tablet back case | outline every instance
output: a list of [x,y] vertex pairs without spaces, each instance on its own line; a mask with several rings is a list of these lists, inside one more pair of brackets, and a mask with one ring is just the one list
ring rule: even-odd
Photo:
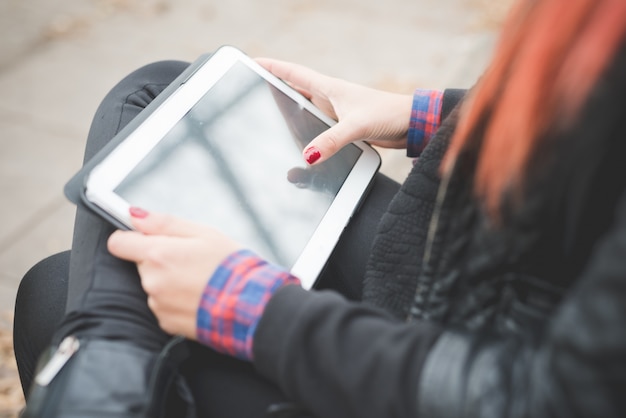
[[85,186],[87,178],[92,169],[97,165],[131,133],[157,108],[174,92],[182,85],[210,58],[211,54],[204,54],[196,60],[167,87],[138,115],[131,121],[116,135],[91,159],[67,182],[64,188],[64,194],[70,201],[97,214],[115,226],[121,229],[129,229],[125,225],[91,202],[86,198],[85,191]]

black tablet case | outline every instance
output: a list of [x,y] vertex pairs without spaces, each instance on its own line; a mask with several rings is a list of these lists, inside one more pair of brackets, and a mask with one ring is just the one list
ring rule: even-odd
[[88,209],[102,217],[118,228],[123,229],[129,229],[124,224],[87,199],[85,193],[85,184],[88,176],[92,169],[98,164],[114,149],[124,140],[142,123],[173,93],[182,85],[187,82],[194,73],[210,58],[211,54],[203,54],[196,60],[167,87],[138,115],[131,121],[116,135],[91,159],[67,182],[64,188],[64,194],[70,201],[77,205]]

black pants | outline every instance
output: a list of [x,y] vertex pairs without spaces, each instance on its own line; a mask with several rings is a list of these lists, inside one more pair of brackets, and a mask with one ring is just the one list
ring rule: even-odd
[[[155,318],[147,306],[145,293],[141,287],[135,265],[115,258],[106,250],[106,240],[115,228],[79,207],[76,217],[72,250],[46,258],[31,269],[22,280],[17,296],[14,327],[14,346],[22,385],[26,392],[32,380],[37,358],[48,345],[69,334],[101,338],[129,340],[154,351],[159,351],[169,338],[159,327]],[[260,416],[268,404],[284,400],[281,390],[256,373],[252,365],[219,354],[196,343],[193,347],[191,366],[184,371],[203,416]],[[398,184],[382,175],[377,175],[368,198],[345,231],[319,281],[318,287],[335,289],[349,299],[360,299],[361,283],[377,223],[398,188]],[[168,61],[148,65],[127,76],[105,97],[94,117],[86,146],[85,162],[96,153],[187,67],[187,63]]]

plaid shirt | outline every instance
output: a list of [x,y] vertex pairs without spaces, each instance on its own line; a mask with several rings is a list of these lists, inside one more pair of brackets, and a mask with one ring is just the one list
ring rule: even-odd
[[271,296],[281,287],[288,284],[300,284],[299,280],[283,268],[270,264],[248,250],[242,250],[232,254],[224,260],[209,280],[204,290],[197,313],[197,326],[196,333],[198,341],[220,352],[245,360],[252,360],[252,350],[253,336],[264,309]]
[[[197,326],[196,333],[198,341],[218,351],[246,360],[252,360],[253,336],[266,305],[271,297],[280,287],[290,284],[300,284],[300,280],[293,276],[285,269],[268,263],[249,250],[241,250],[228,256],[216,270],[205,287],[197,313]],[[418,157],[439,126],[443,91],[417,89],[414,96],[408,136],[407,153],[408,157]]]
[[407,150],[407,156],[412,157],[418,157],[430,139],[438,129],[441,122],[441,112],[443,93],[442,91],[434,90],[417,89],[414,94],[408,135]]

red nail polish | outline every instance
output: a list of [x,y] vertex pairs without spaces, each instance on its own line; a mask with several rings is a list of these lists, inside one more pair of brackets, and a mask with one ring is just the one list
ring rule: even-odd
[[145,210],[141,208],[137,207],[130,207],[129,210],[131,217],[142,219],[147,217],[149,213]]
[[320,151],[314,146],[307,149],[304,154],[305,159],[308,164],[312,164],[316,162],[321,156],[321,155]]

